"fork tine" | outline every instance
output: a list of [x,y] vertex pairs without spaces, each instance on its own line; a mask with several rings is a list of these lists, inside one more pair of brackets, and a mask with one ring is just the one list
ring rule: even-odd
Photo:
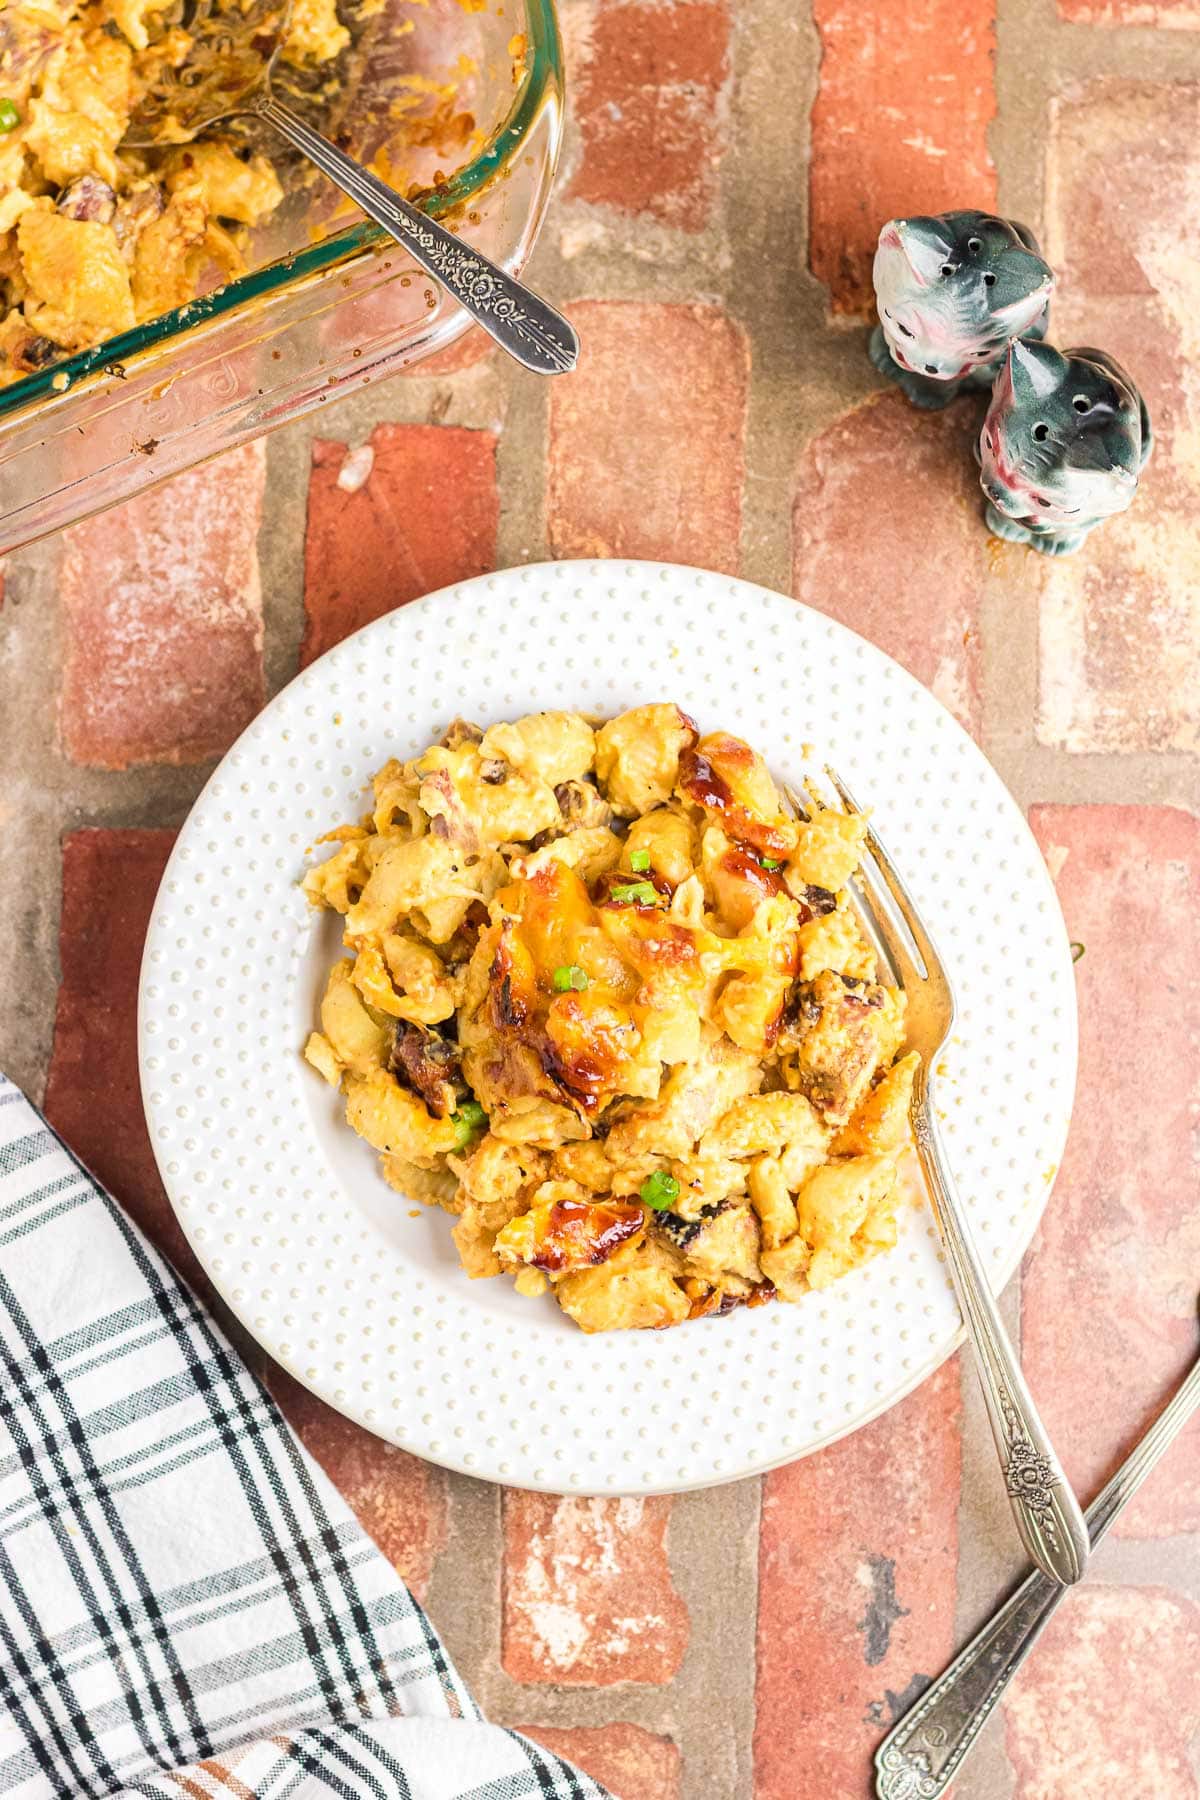
[[[942,969],[942,961],[924,924],[914,901],[889,853],[868,820],[865,838],[866,846],[874,859],[927,971]],[[862,810],[843,781],[829,765],[825,765],[825,773],[835,790],[845,810],[861,816]]]
[[872,874],[868,865],[863,862],[849,882],[852,893],[872,921],[901,986],[910,993],[924,983],[925,976],[903,935],[898,931],[883,899],[882,886]]
[[[849,884],[853,897],[866,917],[875,937],[891,964],[893,972],[903,988],[910,991],[924,979],[903,937],[897,932],[885,906],[880,904],[879,884],[873,879],[867,866],[863,863]],[[809,808],[817,803],[814,797],[806,793],[802,798],[788,786],[784,791],[787,798],[794,806],[803,807],[803,801],[807,800]],[[860,812],[859,808],[851,804],[847,811]]]
[[866,865],[861,866],[848,883],[852,897],[869,921],[900,986],[909,994],[922,984],[924,977],[902,935],[896,931],[894,923],[881,901],[880,885],[872,877]]

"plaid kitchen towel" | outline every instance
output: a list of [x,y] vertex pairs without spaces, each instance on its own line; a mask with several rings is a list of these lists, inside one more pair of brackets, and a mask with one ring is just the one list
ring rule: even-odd
[[0,1075],[0,1793],[4,1796],[156,1796],[200,1800],[607,1800],[599,1785],[521,1736],[485,1722],[424,1614],[203,1309],[15,1087]]

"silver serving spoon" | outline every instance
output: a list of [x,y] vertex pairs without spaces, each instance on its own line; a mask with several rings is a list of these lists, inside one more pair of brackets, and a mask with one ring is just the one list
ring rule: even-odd
[[500,346],[528,369],[545,375],[571,371],[577,362],[579,343],[572,325],[554,308],[375,177],[275,97],[270,86],[273,67],[289,25],[293,0],[190,0],[156,17],[155,27],[162,34],[170,23],[182,23],[193,43],[185,65],[176,69],[164,62],[161,74],[145,87],[124,141],[135,147],[189,142],[218,120],[237,114],[250,114],[270,124],[391,235],[483,326]]

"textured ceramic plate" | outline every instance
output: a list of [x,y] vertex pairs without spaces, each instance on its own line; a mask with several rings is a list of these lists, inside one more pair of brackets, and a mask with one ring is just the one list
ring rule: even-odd
[[340,922],[311,913],[296,888],[318,833],[363,811],[365,784],[388,755],[412,756],[460,713],[484,723],[555,705],[608,715],[649,699],[675,699],[706,729],[729,728],[763,750],[779,778],[802,777],[804,745],[837,766],[874,814],[925,912],[957,986],[961,1016],[936,1089],[952,1162],[995,1287],[1011,1275],[1038,1222],[1064,1144],[1075,1078],[1076,1028],[1071,956],[1054,891],[1025,821],[981,753],[939,703],[885,656],[824,616],[746,583],[671,565],[603,563],[533,566],[474,580],[384,617],[332,651],[295,680],[239,739],[198,799],[167,868],[150,927],[140,991],[141,1080],[153,1143],[166,1187],[189,1241],[223,1297],[267,1351],[331,1405],[416,1454],[485,1478],[560,1492],[649,1493],[716,1483],[791,1459],[860,1426],[912,1390],[960,1339],[960,1318],[926,1212],[912,1207],[895,1251],[796,1307],[779,1304],[661,1332],[584,1336],[551,1302],[517,1297],[506,1278],[470,1283],[459,1269],[446,1214],[409,1205],[382,1182],[373,1152],[344,1126],[338,1097],[300,1059]]

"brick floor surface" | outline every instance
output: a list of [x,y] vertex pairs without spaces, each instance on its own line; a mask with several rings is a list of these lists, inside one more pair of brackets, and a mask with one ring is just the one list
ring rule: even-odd
[[676,0],[671,4],[624,4],[617,0],[599,0],[585,56],[578,66],[574,102],[583,153],[569,191],[570,197],[695,232],[708,222],[719,196],[719,170],[728,135],[721,100],[729,77],[730,9],[724,0]]
[[[461,576],[549,556],[660,556],[750,577],[844,621],[903,662],[964,721],[1029,814],[1080,942],[1081,1074],[1075,1128],[1044,1224],[1004,1303],[1072,1474],[1089,1495],[1144,1426],[1198,1347],[1200,1013],[1200,3],[1184,0],[561,0],[572,90],[561,178],[530,272],[577,320],[585,350],[577,375],[548,387],[521,375],[476,332],[446,353],[5,562],[0,613],[0,982],[0,1065],[45,1100],[51,1119],[189,1275],[197,1274],[159,1184],[136,1090],[135,995],[142,936],[170,842],[217,756],[296,669],[381,612]],[[420,1463],[349,1424],[258,1358],[283,1408],[386,1554],[422,1594],[488,1712],[572,1755],[624,1800],[867,1800],[870,1755],[882,1732],[1020,1568],[969,1362],[959,1358],[891,1413],[841,1444],[759,1481],[672,1500],[592,1502],[503,1492]],[[1109,347],[1142,379],[1159,442],[1134,511],[1056,564],[984,535],[970,462],[973,403],[920,417],[877,378],[864,355],[872,244],[888,214],[993,204],[1034,226],[1059,272],[1054,338]],[[954,1790],[961,1800],[1077,1800],[1102,1793],[1179,1800],[1200,1796],[1200,1439],[1192,1430],[1108,1543],[1096,1573],[1062,1611]]]
[[614,556],[674,560],[680,541],[689,544],[689,563],[734,573],[738,564],[743,476],[743,445],[749,358],[743,332],[727,315],[711,307],[597,301],[581,303],[573,312],[589,348],[571,382],[557,385],[550,397],[546,527],[550,550],[563,557]]
[[[899,1406],[825,1452],[768,1475],[764,1480],[759,1577],[755,1790],[762,1800],[791,1800],[800,1770],[810,1771],[829,1794],[867,1792],[870,1758],[882,1728],[893,1723],[924,1682],[948,1662],[953,1648],[954,1581],[960,1484],[959,1362],[955,1358]],[[797,1671],[821,1671],[798,1706]]]
[[305,665],[352,632],[404,602],[495,567],[498,502],[495,477],[496,434],[454,425],[380,425],[358,449],[321,439],[314,442],[308,496],[304,597],[305,627],[299,660]]
[[933,416],[920,415],[896,393],[869,400],[812,439],[803,453],[795,493],[792,592],[805,603],[829,613],[873,640],[926,684],[969,730],[978,731],[980,695],[980,606],[998,561],[974,514],[974,468],[971,451],[973,409],[964,405]]
[[75,762],[113,770],[148,762],[198,763],[227,748],[264,703],[260,574],[254,543],[261,523],[266,460],[263,443],[248,445],[70,531],[65,538],[60,580],[64,630],[60,725],[64,751]]
[[924,0],[924,4],[896,5],[884,0],[815,0],[813,12],[822,47],[820,84],[813,108],[810,173],[812,271],[827,287],[834,312],[864,312],[872,302],[871,267],[880,224],[889,217],[974,205],[984,208],[996,205],[996,173],[987,146],[987,127],[996,110],[994,75],[994,0]]
[[665,1684],[677,1673],[688,1636],[687,1610],[673,1587],[665,1543],[672,1503],[665,1499],[579,1499],[513,1491],[505,1497],[502,1656],[503,1668],[517,1680],[530,1683],[550,1682],[593,1687],[628,1682]]

